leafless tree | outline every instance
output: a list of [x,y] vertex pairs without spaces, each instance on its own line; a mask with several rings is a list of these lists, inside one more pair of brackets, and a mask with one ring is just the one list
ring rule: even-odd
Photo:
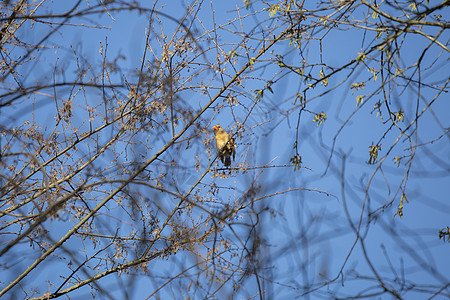
[[[449,164],[448,70],[449,44],[448,0],[438,1],[249,1],[195,1],[191,3],[164,1],[61,1],[16,1],[2,1],[0,110],[1,141],[0,260],[2,268],[0,296],[15,299],[98,297],[117,299],[206,299],[373,298],[450,297],[448,252],[449,224],[442,223],[450,208],[443,195],[448,192]],[[236,159],[230,168],[223,166],[217,156],[212,127],[219,122],[236,142]]]

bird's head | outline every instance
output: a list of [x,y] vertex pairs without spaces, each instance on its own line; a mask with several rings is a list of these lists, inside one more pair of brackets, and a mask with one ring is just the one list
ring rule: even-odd
[[217,130],[221,129],[221,126],[218,124],[214,126],[213,129],[215,131],[219,131]]

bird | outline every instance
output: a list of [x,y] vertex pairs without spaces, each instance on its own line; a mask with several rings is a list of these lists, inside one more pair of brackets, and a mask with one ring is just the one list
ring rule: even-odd
[[226,168],[231,166],[231,156],[233,156],[233,161],[235,158],[235,140],[218,124],[213,127],[215,135],[217,149],[219,157]]

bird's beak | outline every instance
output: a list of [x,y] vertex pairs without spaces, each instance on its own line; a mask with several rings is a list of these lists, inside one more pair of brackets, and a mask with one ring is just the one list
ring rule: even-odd
[[215,125],[213,128],[214,130],[218,130],[218,129]]

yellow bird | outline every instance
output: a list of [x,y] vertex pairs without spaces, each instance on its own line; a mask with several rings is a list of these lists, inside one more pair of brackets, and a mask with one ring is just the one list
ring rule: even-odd
[[217,150],[220,158],[223,164],[227,167],[231,166],[231,154],[233,157],[233,161],[235,158],[235,140],[228,133],[223,130],[219,124],[218,124],[213,127],[215,135]]

